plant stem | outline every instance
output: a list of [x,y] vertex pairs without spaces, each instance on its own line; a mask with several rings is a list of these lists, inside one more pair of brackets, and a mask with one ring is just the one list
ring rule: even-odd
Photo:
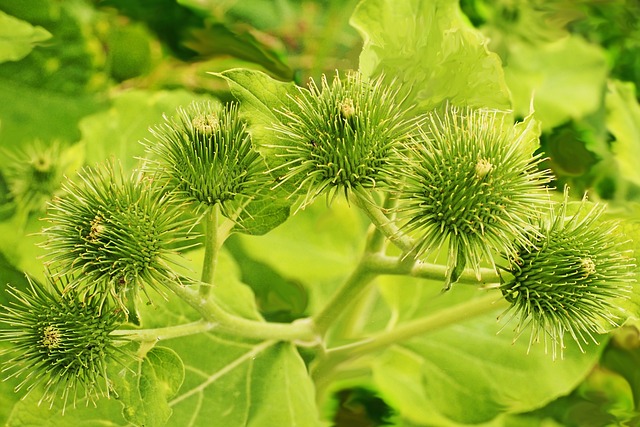
[[367,286],[377,275],[371,272],[368,267],[367,258],[366,254],[351,275],[333,295],[320,311],[313,319],[316,331],[320,336],[324,335],[330,327],[352,302],[357,299]]
[[[368,231],[367,236],[366,251],[372,253],[378,252],[383,253],[385,250],[387,241],[385,235],[377,225],[372,223]],[[385,211],[389,210],[393,208],[396,202],[390,195],[389,193],[385,194],[385,195],[381,210]]]
[[180,325],[151,329],[129,329],[131,330],[124,329],[111,332],[112,336],[123,337],[133,341],[145,341],[156,342],[162,340],[181,337],[206,332],[212,329],[216,326],[216,323],[204,320],[200,320],[194,322]]
[[177,283],[169,281],[165,284],[179,297],[202,315],[205,321],[216,323],[216,327],[219,331],[246,338],[283,341],[298,341],[300,345],[317,343],[317,335],[313,328],[313,324],[310,319],[300,319],[291,323],[278,323],[247,319],[228,312],[213,299],[204,298],[199,292]]
[[363,340],[342,346],[328,349],[315,361],[311,368],[311,373],[315,383],[317,392],[321,393],[341,372],[341,366],[352,362],[357,364],[357,359],[364,356],[410,339],[469,319],[473,317],[489,313],[500,308],[508,306],[508,302],[491,291],[491,294],[470,300],[460,304],[438,311],[431,315],[402,324],[391,330],[381,332]]
[[391,219],[387,217],[371,198],[366,196],[364,192],[354,191],[356,203],[365,213],[376,227],[379,230],[395,245],[402,250],[404,254],[407,254],[415,248],[416,244],[412,239],[401,232]]
[[[379,275],[402,275],[416,277],[426,279],[444,281],[446,277],[447,266],[423,262],[419,260],[409,260],[377,253],[371,254],[368,258],[368,264],[371,271]],[[471,270],[465,270],[461,275],[457,283],[466,284],[491,284],[500,282],[500,277],[495,270],[488,268],[480,269],[481,280],[477,278],[475,272]]]
[[217,204],[208,208],[205,216],[205,249],[201,281],[202,283],[199,289],[201,296],[205,298],[210,294],[211,287],[214,283],[214,277],[218,259],[218,253],[220,246],[218,232],[218,228],[219,208]]
[[508,307],[509,303],[491,291],[490,295],[472,299],[463,303],[441,310],[429,316],[402,324],[394,329],[382,332],[367,339],[343,346],[327,350],[327,357],[342,361],[360,356],[406,340],[468,319],[477,316],[492,312],[499,308]]

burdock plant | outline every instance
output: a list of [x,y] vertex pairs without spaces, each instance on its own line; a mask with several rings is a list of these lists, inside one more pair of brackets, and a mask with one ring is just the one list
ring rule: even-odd
[[206,101],[192,103],[186,108],[178,108],[178,119],[165,117],[165,123],[152,129],[155,140],[146,141],[147,151],[156,156],[154,168],[166,182],[168,189],[173,191],[180,200],[188,201],[198,206],[221,206],[224,213],[231,202],[255,197],[256,189],[263,185],[266,178],[264,162],[252,145],[251,137],[246,128],[246,123],[239,117],[237,104],[223,105],[216,103]]
[[343,80],[337,72],[331,82],[324,75],[319,85],[312,79],[307,88],[300,88],[291,98],[288,107],[283,107],[277,111],[279,121],[272,125],[279,141],[269,147],[275,151],[270,164],[272,172],[279,177],[279,184],[290,188],[291,193],[303,196],[302,206],[307,205],[324,192],[330,199],[341,192],[348,198],[351,191],[363,188],[374,188],[389,180],[390,162],[396,147],[410,135],[414,121],[407,119],[407,110],[401,106],[403,100],[394,86],[386,86],[381,78],[370,80],[357,73],[349,73]]
[[634,281],[633,270],[634,264],[630,254],[622,249],[623,241],[618,238],[616,222],[602,220],[603,206],[590,206],[584,199],[575,213],[569,213],[569,201],[565,192],[565,198],[558,208],[552,206],[545,215],[541,215],[534,228],[529,231],[529,243],[519,244],[515,253],[506,257],[509,263],[506,269],[505,280],[499,287],[510,306],[511,317],[518,318],[516,329],[518,335],[530,327],[530,344],[542,340],[546,348],[550,347],[554,357],[565,348],[564,338],[566,334],[580,345],[596,341],[595,335],[613,327],[617,327],[623,314],[620,308],[620,300],[628,296],[631,290],[630,283]]
[[16,152],[8,154],[11,160],[5,172],[8,183],[9,190],[14,201],[18,207],[27,213],[34,211],[43,211],[48,200],[59,191],[62,183],[64,170],[66,166],[62,148],[57,141],[46,146],[42,141],[37,141]]
[[[362,378],[371,371],[394,382],[385,372],[388,365],[400,373],[401,386],[428,395],[422,384],[410,382],[423,372],[403,370],[433,365],[453,376],[483,375],[497,364],[490,353],[511,351],[498,346],[475,357],[472,369],[458,364],[430,341],[433,330],[454,344],[458,331],[471,331],[494,346],[499,325],[488,331],[468,328],[473,316],[509,314],[516,319],[516,337],[531,327],[530,344],[541,339],[551,344],[554,358],[569,336],[582,345],[622,321],[622,302],[629,294],[633,261],[616,240],[614,226],[600,219],[602,208],[588,209],[586,203],[573,214],[566,199],[559,209],[551,201],[550,176],[535,153],[539,131],[532,116],[517,124],[505,111],[443,105],[423,115],[414,114],[400,94],[410,92],[396,83],[352,73],[303,88],[271,80],[260,72],[236,70],[223,75],[231,81],[248,83],[251,89],[232,87],[242,104],[193,103],[151,130],[153,136],[144,142],[149,158],[130,173],[115,163],[84,169],[49,204],[44,231],[49,283],[42,287],[31,280],[27,289],[9,288],[10,302],[0,309],[0,339],[10,346],[1,371],[19,383],[18,390],[44,389],[41,402],[95,400],[102,395],[117,395],[124,408],[122,425],[191,425],[322,426],[316,406],[339,381]],[[359,230],[366,217],[371,221],[365,237],[348,247],[361,249],[350,272],[341,280],[336,272],[351,259],[348,254],[319,254]],[[325,195],[329,201],[343,194],[348,204],[333,203],[323,209],[357,209],[348,228],[329,222],[314,201]],[[293,203],[298,203],[295,235],[279,237],[257,251],[252,245],[289,217]],[[382,276],[428,279],[399,285],[391,280],[372,293]],[[150,308],[137,310],[140,293],[151,299],[150,288],[162,294]],[[450,289],[452,282],[461,283],[440,301],[427,299],[436,294],[429,285]],[[112,375],[109,368],[125,349],[134,356]],[[290,322],[266,321],[273,308],[283,308]],[[314,241],[329,242],[328,246],[305,246],[304,238],[315,232]],[[272,257],[289,263],[282,272],[267,262]],[[200,271],[181,262],[189,258],[202,261]],[[513,403],[491,400],[489,412]],[[194,239],[204,250],[189,245],[193,230],[204,231]],[[527,357],[525,349],[519,348],[508,357]],[[523,364],[523,374],[543,360]],[[449,298],[457,303],[433,309]],[[300,273],[294,278],[286,277],[285,270]]]
[[40,402],[48,402],[52,407],[59,398],[64,409],[69,401],[75,405],[77,400],[84,399],[86,403],[95,402],[101,396],[108,396],[111,388],[107,372],[108,364],[123,357],[116,338],[110,335],[123,321],[122,316],[104,308],[99,297],[82,298],[63,292],[69,277],[53,278],[48,276],[47,287],[29,279],[29,287],[24,290],[9,287],[8,292],[13,298],[0,312],[0,339],[12,344],[6,352],[10,357],[4,364],[3,372],[20,380],[16,390],[27,394],[37,389],[42,391]]
[[541,157],[532,153],[525,127],[514,126],[509,121],[509,114],[500,111],[464,108],[447,105],[444,110],[429,113],[418,135],[404,144],[394,168],[400,228],[403,233],[415,236],[414,256],[438,250],[446,244],[449,273],[445,288],[455,281],[465,267],[473,268],[480,279],[480,267],[484,261],[494,268],[493,255],[495,251],[511,253],[516,245],[527,245],[531,237],[529,221],[549,199],[544,186],[549,180],[549,173],[538,168]]
[[65,274],[71,273],[82,280],[69,281],[68,287],[91,297],[98,295],[105,299],[110,296],[126,312],[135,305],[137,296],[141,291],[150,298],[146,288],[158,289],[162,284],[179,279],[175,272],[175,263],[179,261],[176,250],[187,245],[189,222],[180,218],[180,206],[163,187],[154,184],[154,176],[139,171],[126,176],[120,168],[111,163],[101,168],[89,168],[80,173],[77,182],[71,181],[64,185],[64,193],[53,200],[46,219],[50,224],[43,232],[51,270]]

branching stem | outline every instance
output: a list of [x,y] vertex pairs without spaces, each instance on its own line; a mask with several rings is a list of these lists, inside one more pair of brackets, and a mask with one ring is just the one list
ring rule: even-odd
[[416,247],[416,243],[412,239],[401,232],[393,221],[385,215],[381,208],[377,206],[373,200],[362,192],[354,191],[356,204],[361,208],[380,232],[392,243],[402,250],[404,254],[408,254]]
[[229,312],[222,307],[212,298],[204,298],[199,292],[177,283],[169,281],[166,285],[179,297],[202,315],[205,321],[216,323],[216,327],[219,331],[246,338],[285,341],[294,341],[301,345],[309,345],[317,341],[317,337],[310,319],[300,319],[291,323],[278,323],[247,319],[236,315]]
[[[423,262],[419,260],[403,260],[402,258],[389,256],[383,254],[377,253],[369,255],[368,260],[369,269],[373,272],[379,275],[401,275],[432,280],[444,281],[446,278],[446,266],[437,264]],[[462,284],[475,284],[473,285],[500,283],[500,278],[498,274],[495,270],[488,268],[480,268],[481,280],[477,278],[475,272],[471,270],[465,270],[461,275],[457,283]]]
[[312,375],[316,383],[317,390],[321,390],[334,379],[340,370],[339,366],[360,357],[389,347],[395,344],[399,344],[405,341],[446,327],[469,319],[478,316],[493,312],[499,309],[508,307],[509,303],[491,290],[488,295],[476,298],[439,311],[423,318],[416,319],[402,324],[393,329],[384,331],[362,340],[342,346],[328,349],[312,368]]
[[201,320],[185,324],[153,329],[130,329],[132,330],[125,329],[112,331],[111,335],[115,337],[122,337],[132,341],[139,341],[143,342],[147,341],[152,342],[192,335],[209,331],[215,327],[216,323],[204,320]]
[[371,272],[368,268],[365,255],[353,272],[337,291],[333,294],[331,298],[317,314],[313,318],[316,332],[321,336],[323,336],[340,315],[345,311],[352,302],[356,300],[365,289],[368,284],[376,277],[376,274]]
[[452,325],[468,319],[495,311],[500,308],[507,308],[510,304],[503,298],[494,292],[488,294],[439,311],[431,315],[404,323],[391,330],[384,331],[364,340],[327,350],[328,357],[340,360],[347,360],[382,349],[420,335]]

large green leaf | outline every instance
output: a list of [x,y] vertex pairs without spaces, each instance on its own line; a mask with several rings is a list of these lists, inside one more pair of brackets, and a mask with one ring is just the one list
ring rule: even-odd
[[124,407],[123,412],[124,418],[135,425],[149,427],[160,427],[165,426],[171,415],[171,409],[167,401],[176,394],[183,382],[185,373],[181,358],[172,350],[164,347],[155,347],[148,352],[142,360],[134,362],[134,366],[122,369],[122,375],[115,378],[118,397]]
[[637,163],[640,158],[640,105],[636,98],[635,85],[630,82],[610,81],[607,86],[606,100],[607,116],[606,120],[607,128],[614,137],[613,150],[622,178],[629,180],[635,184],[640,186],[640,170]]
[[265,234],[286,221],[290,214],[291,202],[285,199],[278,198],[267,193],[261,195],[256,199],[248,203],[237,218],[233,231],[253,235],[261,235]]
[[275,141],[274,133],[270,129],[279,119],[275,111],[290,103],[289,98],[297,93],[296,86],[292,82],[285,83],[271,78],[262,72],[244,69],[233,69],[215,75],[223,78],[228,82],[231,92],[241,103],[241,113],[250,125],[249,129],[254,143],[264,155],[266,146]]
[[246,251],[238,238],[233,236],[225,241],[225,247],[227,247],[235,259],[239,268],[242,281],[252,288],[261,314],[269,321],[283,322],[289,322],[302,317],[306,311],[308,300],[308,292],[299,281],[282,276],[269,264],[253,259]]
[[57,399],[51,408],[48,403],[38,404],[41,397],[39,390],[35,390],[24,399],[17,402],[12,408],[5,427],[40,427],[44,426],[53,427],[132,427],[121,417],[122,407],[115,398],[98,400],[97,407],[88,402],[78,402],[76,406],[67,405],[63,415],[61,400]]
[[605,53],[600,47],[588,43],[578,36],[571,36],[550,43],[534,45],[515,40],[509,45],[509,53],[506,60],[505,73],[508,85],[513,94],[514,112],[522,117],[529,113],[532,99],[537,119],[542,122],[543,129],[550,129],[570,119],[579,119],[597,110],[602,102],[602,95],[608,70]]
[[[294,346],[286,343],[264,342],[255,344],[230,341],[210,334],[178,340],[171,344],[181,356],[185,364],[187,375],[182,389],[170,403],[174,412],[170,421],[171,425],[198,426],[208,425],[260,427],[271,426],[312,427],[321,426],[315,403],[313,387],[303,362]],[[194,352],[193,348],[207,349],[207,352]]]
[[84,118],[79,125],[82,135],[81,141],[86,145],[86,162],[91,165],[105,160],[112,156],[120,161],[127,171],[136,165],[137,161],[136,157],[144,156],[145,148],[140,142],[146,139],[153,141],[153,136],[148,132],[151,126],[162,123],[164,114],[170,117],[175,116],[177,106],[187,106],[190,102],[207,97],[198,96],[183,90],[169,91],[157,91],[134,90],[121,93],[114,98],[111,108]]
[[[81,118],[101,108],[104,104],[94,96],[82,94],[62,94],[43,88],[26,86],[12,80],[0,77],[0,99],[11,100],[11,102],[0,102],[0,148],[12,150],[19,149],[23,144],[38,139],[48,142],[55,140],[61,140],[67,142],[77,141],[80,137],[78,122]],[[0,156],[0,165],[7,161],[6,156]]]
[[[553,360],[550,354],[545,353],[544,343],[534,343],[529,351],[528,332],[513,343],[513,334],[508,327],[501,331],[502,325],[495,321],[501,311],[471,319],[413,339],[389,349],[373,362],[374,380],[387,401],[399,410],[403,417],[420,424],[446,426],[455,423],[474,423],[487,422],[501,414],[525,412],[539,408],[556,398],[570,392],[582,381],[597,361],[604,346],[587,345],[583,354],[573,342],[567,342],[563,360]],[[434,296],[437,285],[423,291],[432,294],[432,304],[426,304],[426,296],[410,308],[410,297],[404,288],[405,295],[396,300],[416,314],[437,313],[438,309],[472,297],[479,291],[458,286],[441,298]]]
[[27,22],[18,19],[0,11],[0,62],[11,61],[17,61],[28,55],[35,46],[37,44],[50,38],[51,34],[43,28],[38,26],[33,26]]
[[365,42],[360,58],[360,69],[365,75],[372,76],[384,74],[389,81],[395,80],[409,88],[407,104],[416,104],[419,112],[430,110],[447,101],[457,105],[506,109],[510,107],[509,91],[505,83],[499,57],[487,50],[485,38],[467,22],[459,8],[458,0],[436,0],[432,1],[412,0],[399,1],[393,0],[364,0],[358,6],[351,19],[351,24],[360,32]]
[[327,298],[339,283],[348,276],[360,256],[366,228],[366,222],[358,210],[341,200],[336,200],[328,208],[321,199],[294,215],[286,222],[266,235],[258,237],[240,236],[243,247],[252,259],[267,265],[280,275],[301,284],[309,289],[311,310]]
[[234,31],[225,24],[216,22],[208,25],[206,29],[192,30],[191,39],[184,44],[204,57],[229,55],[261,66],[274,75],[286,79],[293,79],[293,72],[282,60],[279,55],[268,46],[261,42],[249,32],[240,32]]

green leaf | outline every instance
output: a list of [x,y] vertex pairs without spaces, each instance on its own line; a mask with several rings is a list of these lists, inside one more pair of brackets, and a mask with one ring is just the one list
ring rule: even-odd
[[204,56],[223,56],[228,55],[257,64],[277,77],[289,80],[293,78],[293,72],[282,60],[279,55],[268,46],[256,39],[250,32],[235,32],[222,23],[213,23],[205,29],[195,29],[191,31],[191,40],[184,42],[186,46]]
[[[41,234],[42,222],[38,216],[32,215],[27,218],[17,215],[4,222],[0,222],[0,235],[3,236],[0,240],[0,250],[9,262],[19,270],[39,279],[43,279],[43,271],[42,258],[45,254],[45,250],[40,245],[44,240]],[[4,283],[0,283],[0,289],[3,287]]]
[[430,1],[412,0],[399,2],[394,0],[364,0],[357,6],[350,23],[360,32],[365,42],[360,58],[360,70],[367,76],[386,75],[389,81],[394,79],[399,83],[410,87],[407,100],[408,105],[416,104],[418,113],[428,111],[447,101],[460,106],[485,107],[508,109],[510,105],[509,91],[505,83],[499,57],[487,50],[485,38],[467,22],[459,8],[458,0],[440,0]]
[[290,96],[294,96],[297,92],[296,86],[292,82],[287,83],[275,80],[262,72],[243,69],[233,69],[220,73],[213,74],[226,80],[234,97],[240,101],[242,117],[250,123],[249,129],[253,141],[261,153],[265,154],[265,146],[274,141],[274,133],[269,129],[279,120],[274,111],[286,105]]
[[620,169],[621,176],[637,185],[640,185],[640,172],[637,161],[640,157],[640,106],[636,98],[636,89],[633,83],[613,80],[608,83],[606,97],[606,107],[607,111],[606,122],[607,128],[615,138],[612,149]]
[[8,284],[17,289],[26,289],[28,282],[24,273],[16,269],[5,256],[3,252],[0,251],[0,306],[7,304],[9,300],[9,294],[5,291]]
[[8,61],[18,61],[28,55],[37,43],[47,40],[51,38],[51,34],[43,28],[39,26],[33,26],[27,22],[18,19],[0,11],[0,63]]
[[257,237],[247,236],[238,236],[248,255],[253,259],[269,266],[281,276],[301,284],[309,290],[311,303],[320,304],[350,272],[360,256],[363,237],[367,225],[366,221],[357,209],[348,205],[341,199],[336,199],[329,208],[322,201],[318,201],[290,218],[283,224],[264,236]]
[[135,362],[133,366],[122,370],[122,376],[115,378],[115,385],[119,399],[123,405],[123,415],[126,420],[138,426],[153,427],[163,427],[169,419],[172,411],[167,401],[177,393],[185,377],[185,372],[182,360],[173,350],[163,347],[155,347],[148,352],[143,360]]
[[[495,320],[500,311],[445,328],[393,347],[373,362],[374,380],[386,401],[399,410],[402,416],[418,424],[447,425],[452,421],[460,423],[477,423],[489,421],[501,414],[525,412],[539,408],[556,398],[570,392],[582,381],[598,360],[604,346],[587,345],[583,354],[572,341],[567,343],[564,360],[553,360],[544,350],[544,344],[534,343],[528,355],[528,330],[514,343],[509,327],[499,333],[501,326]],[[458,286],[430,307],[442,307],[470,297],[478,291]],[[427,310],[414,307],[415,311],[424,314]],[[408,304],[405,297],[403,303]]]
[[82,135],[82,141],[86,147],[86,162],[92,165],[105,160],[112,156],[120,161],[125,170],[131,170],[137,163],[136,157],[144,156],[146,148],[139,142],[147,138],[151,138],[149,127],[161,123],[163,114],[174,116],[177,106],[186,106],[192,101],[206,97],[195,95],[184,90],[168,91],[159,91],[131,90],[120,94],[115,97],[111,108],[84,118],[79,125]]
[[261,313],[267,321],[288,322],[303,317],[308,305],[308,296],[307,291],[299,281],[282,276],[270,265],[253,258],[244,250],[241,240],[232,236],[225,242],[225,246],[236,260],[239,269],[242,282],[250,286],[254,293]]
[[[0,103],[0,116],[2,123],[0,130],[0,148],[11,150],[17,149],[25,143],[29,143],[36,139],[48,142],[55,140],[70,141],[77,141],[80,137],[78,122],[81,118],[96,111],[102,107],[102,102],[92,95],[79,94],[75,95],[57,93],[44,88],[26,86],[9,79],[0,76],[0,99],[9,99],[13,101]],[[0,166],[6,161],[5,156],[0,156]]]
[[249,202],[239,215],[233,228],[233,231],[251,235],[263,235],[283,223],[289,218],[291,203],[289,200],[278,199],[274,197],[260,198],[253,201]]
[[523,121],[516,123],[515,128],[515,133],[514,138],[520,142],[516,143],[523,148],[523,152],[533,155],[536,150],[540,148],[540,138],[542,130],[541,127],[541,122],[534,117],[534,112],[530,111]]
[[600,106],[607,73],[607,65],[605,53],[600,47],[588,43],[578,36],[571,36],[545,44],[534,45],[514,40],[509,46],[509,51],[506,61],[505,74],[508,85],[513,95],[514,111],[516,115],[525,116],[529,114],[532,98],[537,120],[541,121],[544,130],[550,129],[571,119],[579,119],[597,110]]
[[[173,346],[183,358],[187,373],[184,385],[178,394],[170,403],[174,413],[170,421],[172,425],[189,425],[242,426],[253,427],[278,426],[317,427],[320,423],[315,403],[313,386],[300,356],[292,344],[268,342],[254,344],[228,341],[209,334],[177,340]],[[193,352],[192,348],[207,348],[207,353]]]
[[[68,405],[63,415],[62,411],[61,400],[56,400],[52,408],[46,403],[38,404],[41,396],[41,391],[37,389],[23,399],[17,401],[14,406],[6,408],[11,411],[4,427],[40,427],[44,426],[51,427],[132,427],[121,417],[122,407],[116,399],[100,399],[95,406],[88,402],[78,402],[76,406]],[[18,393],[12,396],[20,396]]]

